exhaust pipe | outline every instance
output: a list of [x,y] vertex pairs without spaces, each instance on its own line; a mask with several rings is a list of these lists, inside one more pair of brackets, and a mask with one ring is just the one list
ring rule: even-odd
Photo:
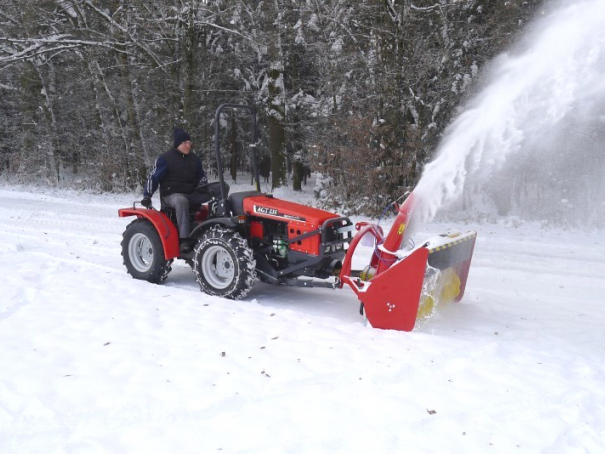
[[330,263],[325,269],[330,275],[336,276],[340,276],[340,274],[342,270],[342,261],[334,259]]

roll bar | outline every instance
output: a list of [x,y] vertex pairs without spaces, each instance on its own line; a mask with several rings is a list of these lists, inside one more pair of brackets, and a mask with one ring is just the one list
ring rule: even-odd
[[257,149],[256,149],[258,140],[256,122],[256,108],[251,106],[225,103],[219,106],[215,115],[215,150],[217,163],[217,167],[220,184],[221,194],[222,200],[227,200],[227,195],[224,189],[224,182],[222,160],[220,150],[220,115],[224,109],[245,110],[249,112],[252,118],[251,135],[252,133],[252,142],[250,146],[252,149],[252,163],[253,171],[256,182],[256,190],[260,192],[260,184],[259,171],[257,163]]

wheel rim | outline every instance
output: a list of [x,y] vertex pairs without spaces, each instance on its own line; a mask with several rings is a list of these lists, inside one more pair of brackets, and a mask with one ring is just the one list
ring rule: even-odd
[[201,266],[203,275],[207,282],[213,287],[219,289],[227,288],[233,281],[235,274],[235,265],[231,256],[227,250],[221,246],[215,245],[208,248],[203,255],[201,261]]
[[152,266],[154,256],[154,252],[152,244],[148,237],[141,233],[135,233],[132,237],[129,243],[129,255],[131,263],[137,272],[147,272]]

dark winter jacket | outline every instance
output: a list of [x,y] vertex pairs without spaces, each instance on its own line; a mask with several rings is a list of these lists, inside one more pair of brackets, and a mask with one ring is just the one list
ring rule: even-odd
[[199,184],[207,184],[207,178],[201,162],[198,156],[191,152],[188,154],[184,154],[174,148],[172,148],[158,157],[148,178],[144,191],[144,197],[151,197],[159,185],[161,198],[174,193],[180,193],[191,194]]

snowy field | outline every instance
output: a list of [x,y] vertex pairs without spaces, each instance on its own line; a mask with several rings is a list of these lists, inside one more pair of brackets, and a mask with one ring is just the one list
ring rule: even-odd
[[[605,240],[602,232],[564,231],[504,220],[498,224],[451,226],[462,230],[475,229],[479,234],[465,298],[458,304],[451,304],[411,333],[376,330],[364,325],[353,292],[277,287],[258,283],[245,301],[228,301],[202,294],[185,262],[177,263],[163,286],[133,280],[125,271],[120,254],[121,233],[131,219],[118,219],[117,208],[132,205],[133,197],[3,186],[0,194],[0,453],[363,453],[605,453]],[[450,225],[432,224],[430,230],[438,233]]]

